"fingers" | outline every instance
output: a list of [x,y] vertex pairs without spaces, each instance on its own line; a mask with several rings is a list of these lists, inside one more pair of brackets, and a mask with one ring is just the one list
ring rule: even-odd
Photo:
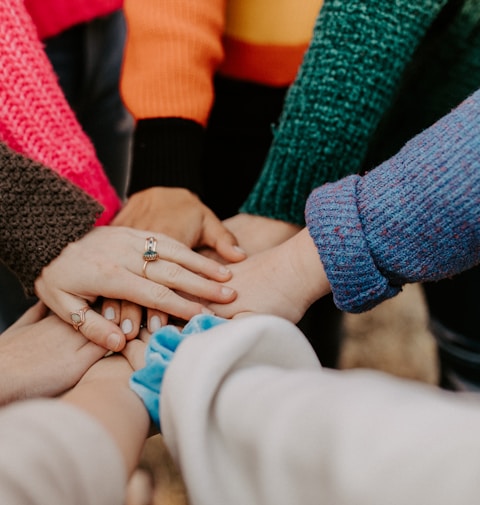
[[125,336],[117,325],[113,322],[106,319],[94,310],[83,300],[77,297],[66,295],[64,304],[73,308],[70,313],[64,314],[62,318],[80,332],[84,337],[98,345],[113,352],[119,352],[125,345],[126,340]]
[[118,326],[120,326],[121,304],[121,300],[107,298],[103,300],[101,313],[102,313],[104,318],[115,323]]
[[[102,313],[104,317],[118,325],[124,334],[128,342],[139,335],[142,321],[143,308],[135,303],[123,300],[124,301],[109,299],[105,299],[102,304]],[[154,309],[147,309],[147,313],[146,320],[148,332],[152,333],[164,326],[168,323],[168,315],[164,312]]]
[[151,337],[147,332],[142,330],[140,334],[140,338],[135,339],[127,343],[125,347],[122,351],[123,356],[126,358],[130,365],[134,370],[139,370],[145,366],[145,351],[148,340],[145,339]]
[[[177,264],[162,260],[158,260],[148,265],[147,274],[147,279],[157,284],[175,291],[181,291],[198,298],[221,303],[227,303],[233,301],[236,296],[235,291],[230,287],[220,283],[204,278],[181,267]],[[162,311],[164,307],[155,306]]]
[[205,217],[204,238],[205,245],[215,250],[221,257],[229,262],[236,262],[241,261],[247,257],[245,251],[238,246],[238,242],[235,236],[220,222],[212,212],[212,216]]
[[149,334],[153,333],[168,323],[168,315],[164,312],[158,310],[152,309],[147,309],[147,327]]
[[[36,281],[37,295],[66,322],[74,324],[73,318],[82,319],[79,329],[84,336],[107,349],[116,352],[123,348],[125,341],[138,334],[141,319],[139,309],[130,304],[125,306],[110,302],[102,308],[103,317],[92,310],[81,312],[88,299],[92,302],[99,297],[127,300],[159,312],[150,314],[147,324],[150,329],[155,329],[159,323],[166,324],[165,313],[186,320],[201,312],[209,312],[198,301],[188,300],[176,292],[183,292],[203,300],[219,303],[227,303],[235,299],[236,292],[222,283],[231,279],[231,271],[222,265],[193,251],[188,247],[166,236],[138,230],[110,227],[93,230],[76,242],[69,244],[55,260],[42,271],[42,275]],[[151,236],[156,238],[152,241],[148,240]]]
[[[204,307],[205,306],[197,301],[190,300],[180,295],[174,290],[167,287],[164,282],[160,283],[149,281],[147,290],[143,281],[137,277],[133,276],[130,285],[129,294],[134,297],[141,300],[141,305],[148,307],[162,313],[177,317],[184,320],[188,320],[196,314],[205,313],[210,313],[212,312]],[[204,279],[200,279],[206,282],[211,282]],[[225,299],[224,294],[221,298]]]
[[131,340],[139,334],[143,311],[142,307],[136,304],[125,300],[121,302],[120,313],[120,327],[125,336],[127,340]]
[[157,243],[157,250],[159,258],[181,266],[190,271],[198,273],[213,280],[223,282],[231,279],[231,273],[229,269],[215,261],[199,254],[193,251],[188,247],[165,236],[161,236]]

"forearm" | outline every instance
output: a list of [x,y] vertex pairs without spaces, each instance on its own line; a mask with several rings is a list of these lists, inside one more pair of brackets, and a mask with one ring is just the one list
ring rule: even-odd
[[150,420],[141,400],[130,388],[128,384],[129,373],[122,381],[116,378],[88,382],[78,385],[63,397],[63,401],[71,404],[80,409],[98,422],[104,428],[115,443],[123,458],[128,475],[132,472],[138,462],[140,454],[150,426]]
[[450,276],[472,267],[480,261],[480,153],[478,144],[480,108],[480,92],[476,92],[457,109],[411,141],[395,156],[362,178],[353,176],[333,184],[321,187],[314,191],[308,201],[306,213],[309,231],[315,242],[332,288],[336,304],[344,310],[357,312],[369,309],[381,301],[398,293],[404,283],[436,280]]
[[[304,346],[303,337],[293,324],[284,321],[279,325],[271,322],[281,320],[272,316],[252,316],[225,323],[203,333],[188,337],[180,344],[168,368],[163,382],[160,408],[162,432],[173,457],[180,468],[192,503],[254,503],[260,501],[253,496],[257,484],[262,485],[250,471],[258,466],[260,453],[251,453],[256,441],[261,443],[261,437],[257,437],[259,426],[252,423],[255,410],[259,408],[259,425],[266,426],[261,419],[263,414],[270,417],[260,404],[249,402],[250,392],[242,399],[252,407],[252,411],[245,410],[243,400],[230,411],[224,408],[223,387],[229,390],[232,378],[245,367],[251,370],[255,367],[264,369],[275,362],[286,368],[318,369],[319,365],[315,354],[308,345]],[[223,432],[225,415],[240,429]],[[238,443],[244,445],[244,450],[240,450],[248,459],[237,454]],[[264,392],[268,384],[273,385],[270,379],[266,385],[255,384]],[[229,392],[230,406],[237,400]],[[221,474],[222,484],[213,485]],[[287,326],[292,333],[278,331]],[[230,446],[234,452],[225,451]],[[263,479],[259,472],[256,477]],[[234,417],[240,422],[235,424]],[[221,405],[221,412],[216,409]]]
[[296,79],[288,94],[274,139],[260,178],[241,211],[304,225],[303,213],[305,201],[312,190],[327,181],[333,181],[360,170],[370,141],[383,115],[391,103],[406,67],[428,28],[447,0],[384,2],[380,3],[369,0],[346,2],[339,0],[326,0],[318,17],[312,40]]
[[[388,503],[407,504],[420,497],[423,503],[449,504],[453,495],[468,505],[479,494],[476,474],[467,470],[477,459],[478,443],[472,443],[471,432],[479,422],[480,410],[477,404],[455,398],[426,386],[402,381],[371,371],[342,372],[322,370],[308,342],[294,325],[270,316],[253,316],[221,325],[207,332],[187,338],[177,350],[165,376],[161,398],[162,428],[166,442],[179,465],[192,503],[263,503],[276,505],[334,503],[373,505]],[[462,486],[462,497],[458,497],[459,481]],[[401,475],[391,468],[403,468]]]
[[82,129],[68,103],[58,83],[58,79],[46,55],[32,21],[27,12],[23,1],[15,0],[0,4],[0,38],[3,42],[0,47],[0,93],[2,97],[2,106],[0,110],[0,139],[16,151],[44,164],[83,189],[103,206],[103,211],[98,217],[98,224],[108,224],[120,207],[120,201],[109,181],[96,155],[93,145]]
[[1,160],[0,177],[0,259],[17,274],[28,294],[33,294],[34,290],[33,284],[43,268],[59,255],[62,249],[71,242],[81,237],[92,228],[102,209],[100,205],[80,189],[47,168],[20,155],[7,148],[4,144],[0,144],[0,156]]
[[197,194],[201,193],[201,178],[199,167],[203,144],[203,130],[206,125],[213,101],[213,75],[223,56],[221,41],[225,22],[225,0],[173,1],[156,2],[154,8],[139,0],[127,0],[124,7],[129,27],[121,85],[122,95],[127,106],[138,121],[133,144],[132,174],[129,192],[131,193],[157,185],[186,187]]

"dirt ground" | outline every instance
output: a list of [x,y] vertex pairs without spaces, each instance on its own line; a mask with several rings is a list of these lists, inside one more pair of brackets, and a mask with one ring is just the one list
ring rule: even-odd
[[[342,343],[339,361],[339,368],[367,368],[378,369],[398,376],[429,383],[436,384],[438,379],[438,367],[435,344],[432,336],[427,329],[428,315],[422,289],[419,285],[407,285],[401,294],[366,313],[357,315],[343,314],[341,327]],[[186,493],[180,476],[164,444],[161,436],[154,436],[147,441],[139,469],[132,479],[129,489],[128,505],[187,505]]]

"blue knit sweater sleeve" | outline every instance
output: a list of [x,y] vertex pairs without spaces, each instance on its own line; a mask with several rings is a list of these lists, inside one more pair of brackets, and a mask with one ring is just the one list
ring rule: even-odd
[[306,208],[306,220],[309,231],[316,245],[332,289],[335,302],[340,309],[352,312],[362,312],[397,294],[404,283],[437,280],[462,272],[480,262],[480,91],[478,91],[456,109],[406,144],[399,153],[363,177],[349,176],[337,182],[319,187],[309,197]]

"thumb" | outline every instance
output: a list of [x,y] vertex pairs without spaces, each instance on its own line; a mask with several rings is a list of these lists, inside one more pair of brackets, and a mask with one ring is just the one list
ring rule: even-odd
[[239,247],[237,239],[221,222],[214,214],[205,218],[204,231],[203,235],[204,241],[204,245],[209,247],[217,252],[222,258],[228,262],[238,262],[244,260],[247,256],[245,251]]

